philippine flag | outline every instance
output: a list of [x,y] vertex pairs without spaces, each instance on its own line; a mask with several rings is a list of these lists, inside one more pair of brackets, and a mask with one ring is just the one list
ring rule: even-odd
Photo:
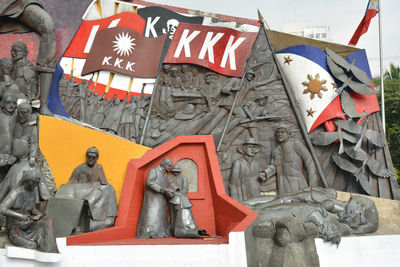
[[[343,111],[341,106],[340,97],[335,89],[340,86],[341,82],[334,79],[329,70],[326,59],[327,56],[325,52],[319,48],[308,45],[298,45],[285,48],[276,52],[278,63],[285,75],[298,103],[300,111],[305,122],[308,132],[312,131],[321,124],[335,118],[346,119],[345,113]],[[375,95],[361,95],[351,91],[350,96],[354,102],[358,113],[365,112],[370,114],[379,110],[378,102]],[[360,50],[346,57],[347,62],[351,62],[355,57],[355,65],[367,73],[371,77],[366,55],[364,50]]]
[[375,17],[377,13],[378,15],[379,10],[378,1],[380,0],[369,0],[365,15],[357,28],[351,39],[349,43],[349,45],[355,46],[358,42],[359,38],[365,33],[367,32],[371,21],[373,17]]

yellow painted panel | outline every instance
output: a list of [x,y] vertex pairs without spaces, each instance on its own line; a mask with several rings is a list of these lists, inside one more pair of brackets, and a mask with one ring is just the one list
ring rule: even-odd
[[56,118],[44,116],[40,116],[39,121],[39,146],[50,167],[58,189],[60,185],[67,183],[74,168],[86,161],[86,150],[93,145],[99,149],[99,156],[98,163],[102,165],[106,176],[109,183],[113,185],[116,191],[118,203],[121,194],[127,167],[129,160],[133,158],[140,158],[150,148],[136,144],[121,138],[117,137]]

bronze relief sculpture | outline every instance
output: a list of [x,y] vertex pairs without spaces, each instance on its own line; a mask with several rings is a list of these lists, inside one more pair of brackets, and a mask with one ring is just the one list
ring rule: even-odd
[[[172,236],[180,238],[200,238],[201,236],[208,235],[205,230],[199,229],[196,225],[191,210],[192,204],[186,195],[188,191],[188,181],[181,173],[181,169],[179,165],[173,166],[172,159],[164,158],[159,165],[151,169],[148,174],[145,185],[145,192],[137,228],[136,238],[163,238]],[[171,175],[167,174],[171,171]]]
[[86,162],[80,165],[74,169],[67,184],[61,185],[56,194],[55,198],[70,199],[82,199],[87,202],[89,209],[89,231],[99,230],[114,225],[115,219],[118,213],[117,203],[115,190],[112,185],[108,183],[102,165],[96,162],[99,157],[99,150],[95,147],[90,147],[86,153]]

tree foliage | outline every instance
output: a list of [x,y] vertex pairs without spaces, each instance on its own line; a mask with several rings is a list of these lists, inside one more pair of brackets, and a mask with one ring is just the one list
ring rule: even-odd
[[400,67],[398,66],[396,66],[392,63],[390,63],[390,69],[385,71],[384,76],[385,81],[387,79],[391,80],[394,79],[400,79]]
[[[385,107],[386,135],[394,167],[398,170],[400,169],[400,75],[400,67],[390,64],[390,70],[385,73],[384,79],[385,103]],[[374,81],[375,85],[379,88],[380,86],[380,79],[375,77]],[[377,95],[378,97],[378,101],[381,102],[381,93],[379,89]],[[397,176],[397,177],[399,181],[399,176]]]

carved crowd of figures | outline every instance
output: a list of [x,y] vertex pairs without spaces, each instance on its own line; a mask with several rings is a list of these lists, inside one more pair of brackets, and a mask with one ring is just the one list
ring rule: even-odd
[[12,59],[6,58],[0,59],[1,76],[0,81],[0,158],[0,225],[5,226],[11,243],[15,245],[50,252],[58,252],[51,220],[44,218],[47,201],[51,196],[45,179],[36,161],[38,153],[38,117],[30,102],[38,98],[38,78],[33,64],[26,59],[27,51],[26,44],[17,41],[12,47]]
[[89,124],[108,132],[115,134],[132,141],[136,141],[141,134],[149,105],[150,96],[144,94],[143,89],[140,97],[129,93],[122,101],[115,95],[107,100],[101,95],[89,89],[91,81],[83,80],[80,84],[75,82],[74,76],[67,80],[65,74],[59,85],[61,100],[67,113],[73,118]]

